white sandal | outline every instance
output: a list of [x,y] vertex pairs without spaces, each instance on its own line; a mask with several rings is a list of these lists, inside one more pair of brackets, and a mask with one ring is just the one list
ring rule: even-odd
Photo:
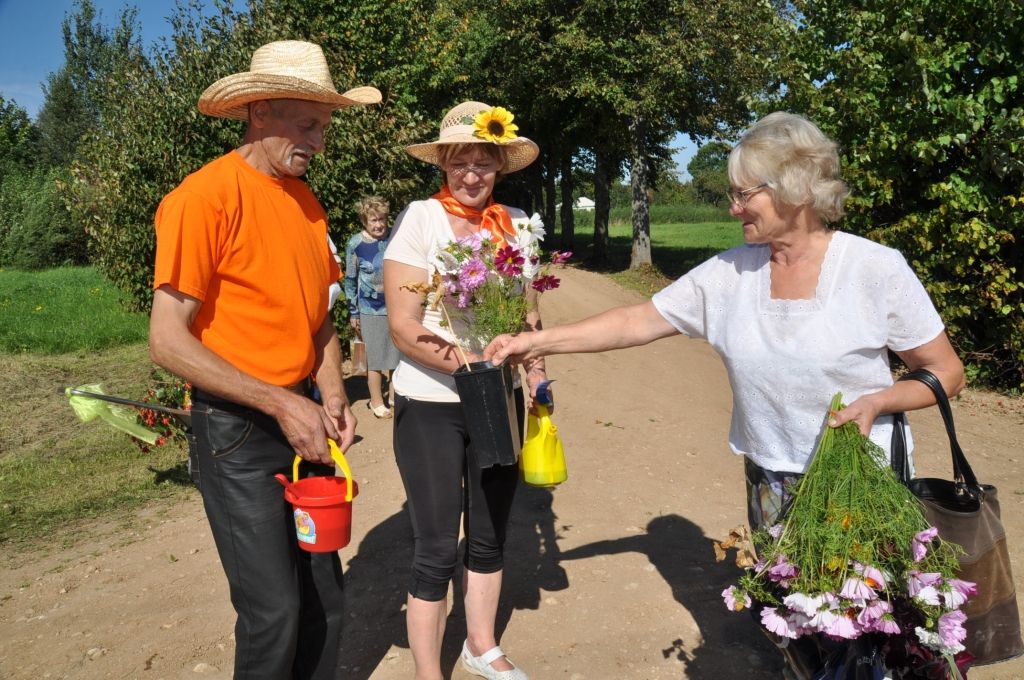
[[527,674],[518,667],[508,670],[500,671],[489,666],[492,662],[504,656],[508,662],[512,663],[498,645],[479,656],[473,656],[468,647],[468,642],[464,642],[461,658],[463,667],[470,673],[492,680],[529,680]]
[[392,418],[392,411],[384,404],[374,407],[367,401],[367,407],[374,415],[376,417],[380,419]]

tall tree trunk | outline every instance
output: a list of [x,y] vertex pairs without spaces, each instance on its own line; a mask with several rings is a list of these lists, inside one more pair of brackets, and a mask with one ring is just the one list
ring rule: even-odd
[[631,157],[632,220],[633,234],[630,270],[652,264],[650,230],[648,183],[648,170],[646,140],[646,121],[642,118],[633,118],[629,125]]
[[[557,184],[556,180],[558,167],[558,160],[556,154],[550,151],[546,154],[545,161],[545,171],[544,182],[545,192],[544,215],[544,223],[549,234],[555,234],[557,214]],[[562,232],[564,241],[564,227]]]
[[595,195],[594,226],[594,257],[602,262],[606,260],[609,240],[610,194],[611,176],[607,151],[601,146],[594,148],[595,156],[595,175],[594,179]]
[[539,164],[534,164],[529,168],[530,172],[529,179],[530,205],[527,214],[540,213],[544,213],[544,194],[543,190],[544,184],[544,176],[542,168]]
[[567,148],[561,154],[561,180],[560,184],[561,194],[561,206],[560,210],[562,242],[561,247],[565,250],[571,249],[574,238],[575,226],[573,208],[573,200],[574,182],[572,170],[572,150]]

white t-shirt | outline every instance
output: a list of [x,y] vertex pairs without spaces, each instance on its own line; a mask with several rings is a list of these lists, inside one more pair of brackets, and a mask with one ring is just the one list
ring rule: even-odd
[[[901,351],[916,348],[936,338],[945,328],[923,285],[898,251],[856,236],[836,231],[830,240],[813,300],[772,300],[768,245],[745,245],[729,250],[699,265],[653,297],[654,306],[681,334],[706,339],[723,358],[734,394],[729,443],[735,454],[747,455],[762,468],[785,472],[803,472],[817,444],[833,394],[840,391],[845,405],[861,396],[887,388],[893,383],[887,350]],[[892,416],[878,417],[869,438],[889,452]],[[908,433],[908,449],[913,447]]]
[[[384,258],[422,269],[428,273],[424,281],[430,280],[436,269],[436,254],[440,248],[456,239],[441,203],[436,200],[428,199],[413,202],[397,217]],[[448,373],[431,369],[416,362],[402,353],[393,378],[396,393],[405,397],[424,401],[459,402],[453,377]],[[454,340],[453,331],[457,334],[462,347],[480,354],[484,347],[466,337],[465,326],[457,316],[452,318],[453,328],[441,327],[442,311],[429,309],[434,295],[429,294],[422,321],[425,328],[450,342]],[[523,211],[506,206],[513,221],[528,219]]]

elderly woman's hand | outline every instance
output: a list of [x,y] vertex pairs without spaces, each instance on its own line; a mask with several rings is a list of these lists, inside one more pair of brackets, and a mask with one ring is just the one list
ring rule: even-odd
[[535,333],[521,333],[519,334],[505,334],[494,338],[484,350],[484,358],[491,361],[497,366],[508,361],[514,365],[539,356],[533,352],[534,347],[530,337]]
[[863,396],[852,403],[845,408],[832,414],[829,419],[829,427],[839,427],[851,421],[856,423],[862,435],[868,436],[875,420],[881,412],[876,393]]

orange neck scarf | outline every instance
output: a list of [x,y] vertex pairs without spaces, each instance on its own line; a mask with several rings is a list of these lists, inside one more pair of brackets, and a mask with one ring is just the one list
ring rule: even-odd
[[446,184],[442,189],[431,197],[440,202],[447,213],[467,219],[482,218],[481,228],[489,231],[492,241],[499,246],[507,245],[509,237],[514,237],[516,232],[507,209],[502,205],[494,202],[493,197],[489,197],[485,208],[481,210],[466,206],[453,196]]

